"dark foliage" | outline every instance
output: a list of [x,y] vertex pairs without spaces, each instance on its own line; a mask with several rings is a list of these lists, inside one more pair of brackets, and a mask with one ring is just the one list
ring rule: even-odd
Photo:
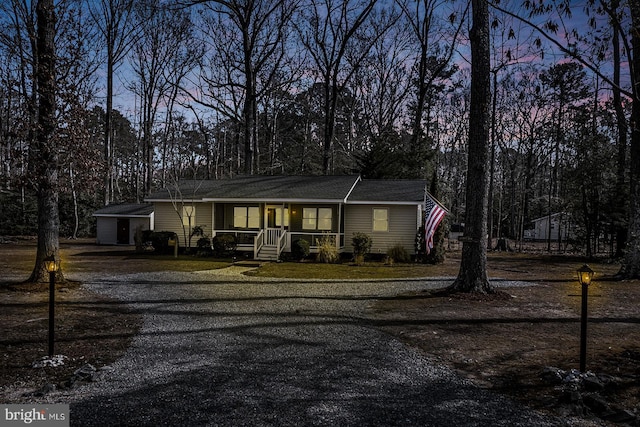
[[401,245],[397,244],[387,250],[387,255],[390,261],[397,263],[406,263],[411,261],[411,257],[405,248]]
[[308,241],[304,239],[297,239],[292,244],[291,257],[295,260],[301,260],[309,256],[310,252],[310,245]]
[[0,193],[0,206],[3,206],[0,210],[0,235],[35,235],[37,228],[37,205],[36,198],[30,194],[25,195],[24,200],[19,192],[4,191]]
[[167,231],[157,231],[146,230],[142,232],[142,238],[143,244],[147,244],[145,243],[150,241],[154,249],[153,253],[158,254],[169,254],[173,253],[173,247],[169,245],[169,239],[178,239],[175,233]]
[[235,253],[237,246],[237,242],[235,236],[226,234],[214,236],[213,241],[212,240],[214,256],[221,257],[227,257],[232,255]]

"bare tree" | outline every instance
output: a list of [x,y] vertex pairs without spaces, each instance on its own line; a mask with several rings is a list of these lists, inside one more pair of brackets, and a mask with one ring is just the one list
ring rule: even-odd
[[149,1],[136,3],[135,11],[136,21],[140,28],[140,35],[135,41],[132,49],[133,59],[133,68],[137,81],[132,84],[132,88],[140,100],[140,116],[142,145],[143,191],[145,195],[151,193],[154,169],[154,134],[160,107],[167,102],[171,102],[171,95],[184,76],[185,68],[176,64],[185,64],[190,58],[190,53],[184,50],[187,43],[191,38],[192,24],[187,12],[171,10],[159,0],[147,0]]
[[107,87],[104,126],[104,204],[107,205],[114,200],[113,181],[113,133],[112,126],[113,104],[113,84],[114,74],[121,62],[125,58],[131,47],[136,32],[132,25],[131,17],[134,0],[87,0],[87,7],[106,45],[106,81]]
[[418,0],[409,2],[399,2],[407,19],[413,41],[417,45],[412,81],[414,97],[412,105],[410,148],[411,158],[418,162],[413,168],[422,169],[424,174],[426,160],[426,153],[430,147],[426,146],[425,136],[429,136],[429,128],[431,124],[430,112],[436,100],[435,95],[443,90],[441,84],[439,88],[437,83],[449,79],[457,69],[451,62],[457,46],[457,38],[465,22],[465,17],[468,13],[468,9],[463,11],[451,11],[447,21],[452,25],[451,31],[438,23],[446,20],[438,19],[444,8],[444,3],[440,0]]
[[633,51],[631,67],[632,71],[633,103],[631,121],[632,125],[630,159],[630,209],[626,250],[619,275],[627,278],[640,278],[640,181],[640,136],[640,127],[636,124],[640,123],[640,94],[637,88],[640,79],[640,1],[629,1],[632,20],[630,32]]
[[208,63],[203,64],[200,77],[200,95],[193,98],[202,105],[214,109],[227,117],[238,121],[241,125],[241,139],[244,149],[244,174],[254,174],[255,168],[257,143],[256,138],[256,126],[258,103],[260,96],[272,83],[281,62],[287,56],[287,51],[283,44],[287,36],[290,19],[297,7],[297,0],[268,0],[264,1],[248,0],[193,0],[189,4],[202,4],[207,14],[205,20],[207,35],[210,45]]
[[[45,258],[52,256],[59,261],[59,222],[58,199],[58,149],[54,138],[56,130],[56,53],[54,44],[56,20],[54,0],[39,0],[36,7],[37,38],[35,47],[37,96],[38,117],[35,142],[31,152],[33,165],[37,182],[38,218],[38,241],[35,266],[29,279],[30,282],[42,282],[48,280],[48,274],[44,264]],[[60,268],[57,273],[58,280],[63,280],[64,276]]]
[[[339,97],[351,80],[359,66],[368,54],[376,40],[383,32],[373,32],[371,27],[366,25],[378,0],[339,0],[311,0],[301,10],[300,19],[295,23],[301,41],[312,60],[324,91],[323,113],[324,117],[323,134],[323,174],[330,174],[332,170],[332,154],[335,130],[336,111]],[[386,26],[379,30],[386,31]]]

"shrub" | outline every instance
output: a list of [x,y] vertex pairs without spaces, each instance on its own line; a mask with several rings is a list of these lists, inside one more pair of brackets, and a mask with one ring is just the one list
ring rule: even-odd
[[336,246],[334,237],[330,235],[324,235],[318,242],[318,250],[317,261],[325,263],[336,263],[339,259],[339,254]]
[[196,255],[199,256],[203,257],[210,256],[213,254],[211,239],[207,237],[200,237],[196,243],[197,247],[197,251]]
[[353,253],[356,264],[363,264],[365,255],[370,252],[372,245],[372,240],[370,236],[364,233],[354,232],[352,239]]
[[398,263],[406,263],[411,261],[411,257],[404,247],[399,244],[397,244],[387,250],[387,255],[391,263],[395,262]]
[[154,248],[153,252],[157,254],[169,254],[173,253],[173,247],[169,247],[169,239],[177,239],[177,235],[173,232],[167,231],[159,231],[159,232],[148,230],[142,231],[142,238],[143,246],[150,246],[146,243],[151,241],[151,247]]
[[212,242],[213,246],[213,250],[215,255],[221,257],[225,257],[233,255],[235,253],[237,246],[235,236],[227,234],[219,235],[214,237]]
[[310,252],[310,245],[308,241],[304,239],[298,239],[292,243],[292,251],[291,249],[292,258],[296,260],[301,260],[309,256]]
[[353,233],[352,241],[353,251],[354,255],[364,255],[370,252],[372,245],[372,240],[370,236],[364,233],[357,232]]

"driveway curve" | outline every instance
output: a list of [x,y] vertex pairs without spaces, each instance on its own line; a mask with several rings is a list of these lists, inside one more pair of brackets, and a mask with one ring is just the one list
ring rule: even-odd
[[71,404],[71,425],[86,426],[243,426],[546,426],[567,425],[564,421],[542,415],[506,398],[478,388],[426,356],[368,325],[366,308],[378,298],[412,290],[443,286],[447,282],[415,280],[367,282],[298,281],[251,279],[229,270],[222,272],[171,273],[119,276],[97,279],[79,276],[92,290],[127,301],[144,316],[143,328],[123,357],[100,373],[100,380],[71,390],[50,393],[47,399]]

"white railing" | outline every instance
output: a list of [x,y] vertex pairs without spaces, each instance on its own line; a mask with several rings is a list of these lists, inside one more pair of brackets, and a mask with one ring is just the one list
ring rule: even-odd
[[253,245],[255,238],[259,231],[257,230],[237,230],[232,229],[228,230],[215,230],[212,237],[215,237],[217,235],[231,235],[235,237],[237,245],[246,247],[246,245],[254,246]]
[[322,233],[314,232],[316,233],[308,232],[296,232],[289,231],[289,235],[291,240],[291,245],[296,240],[300,238],[306,239],[310,246],[311,252],[317,251],[318,247],[319,247],[318,242],[323,238],[327,236],[333,237],[336,247],[338,251],[343,250],[345,246],[344,237],[344,233],[328,233],[326,232]]
[[269,246],[276,246],[283,232],[284,231],[280,228],[268,228],[267,227],[266,232],[265,244]]
[[284,232],[282,232],[277,241],[277,252],[278,258],[286,245],[286,241],[287,233],[285,230]]
[[264,230],[260,230],[260,231],[257,235],[254,240],[254,259],[257,259],[259,251],[264,245],[264,237],[265,235]]

